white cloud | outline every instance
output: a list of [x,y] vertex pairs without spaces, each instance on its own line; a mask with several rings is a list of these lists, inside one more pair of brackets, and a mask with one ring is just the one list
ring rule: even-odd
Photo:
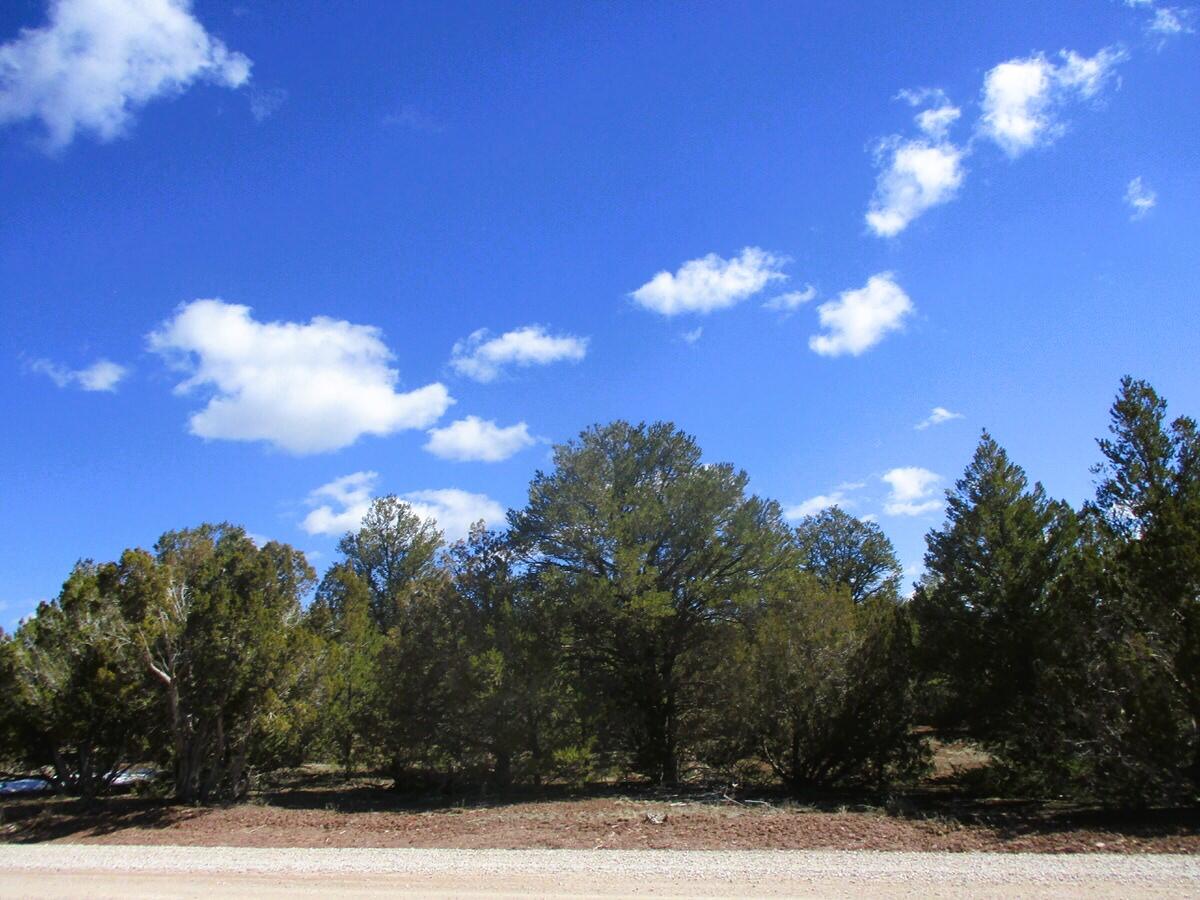
[[1164,6],[1157,6],[1154,0],[1125,0],[1125,5],[1136,9],[1140,8],[1152,12],[1152,17],[1146,25],[1146,31],[1150,34],[1163,39],[1171,36],[1188,33],[1194,33],[1190,23],[1193,15],[1193,9]]
[[285,89],[276,87],[261,89],[251,87],[249,94],[249,103],[252,116],[258,122],[262,122],[274,115],[286,101],[289,95]]
[[944,90],[940,88],[923,87],[921,88],[900,90],[894,99],[903,100],[912,107],[932,105],[944,106],[950,102]]
[[529,325],[505,333],[498,337],[489,339],[487,329],[479,329],[462,341],[456,342],[452,350],[451,365],[456,372],[480,382],[489,382],[498,377],[507,365],[526,367],[533,365],[544,365],[560,361],[576,362],[585,358],[589,339],[568,335],[551,335],[541,325]]
[[880,342],[886,334],[901,327],[904,319],[914,309],[911,300],[895,281],[892,273],[885,272],[872,276],[863,288],[841,292],[838,299],[821,304],[817,309],[821,324],[829,333],[811,336],[809,343],[811,349],[821,355],[834,356],[845,354],[859,355]]
[[267,442],[295,454],[326,452],[350,445],[364,434],[387,435],[400,430],[429,427],[454,402],[443,384],[435,383],[404,393],[396,391],[398,372],[388,365],[392,358],[377,328],[319,316],[307,323],[255,321],[249,307],[206,298],[180,306],[174,317],[148,336],[148,346],[191,375],[174,389],[180,395],[206,387],[213,393],[206,406],[190,417],[190,432],[204,438]]
[[943,141],[948,133],[949,129],[961,116],[961,109],[948,103],[937,107],[924,110],[915,117],[918,128],[934,141]]
[[784,510],[785,517],[790,520],[800,519],[820,512],[832,506],[837,506],[846,509],[852,506],[854,502],[847,498],[844,492],[839,490],[828,494],[817,495]]
[[703,334],[703,326],[699,326],[694,329],[684,332],[681,336],[681,338],[686,344],[693,345],[699,341]]
[[914,426],[915,430],[924,430],[932,426],[936,426],[952,420],[963,418],[961,413],[952,412],[946,408],[938,406],[933,408],[929,416]]
[[414,512],[424,518],[435,520],[447,539],[452,541],[467,537],[471,525],[481,520],[490,525],[503,524],[505,517],[505,510],[501,505],[486,495],[451,488],[415,491],[400,496],[409,504]]
[[334,480],[312,491],[309,495],[308,502],[316,507],[303,520],[301,526],[310,536],[319,534],[338,536],[358,528],[369,509],[378,475],[375,471],[360,471]]
[[787,279],[779,270],[788,260],[756,247],[747,247],[736,257],[727,260],[713,253],[701,258],[686,262],[673,274],[665,270],[658,273],[648,282],[631,293],[631,297],[644,308],[668,316],[684,313],[707,313],[734,305],[760,291],[771,282]]
[[899,467],[886,472],[881,479],[890,485],[891,490],[884,507],[885,513],[890,516],[918,516],[937,511],[942,505],[941,500],[929,498],[942,477],[931,471],[920,467]]
[[0,124],[33,119],[41,121],[50,149],[65,148],[79,131],[88,132],[105,142],[121,135],[131,123],[134,111],[155,98],[177,94],[201,80],[236,89],[248,80],[251,62],[244,54],[230,51],[191,15],[189,0],[51,0],[47,25],[23,29],[17,37],[0,47]]
[[103,358],[83,369],[73,370],[49,360],[40,359],[32,362],[30,366],[34,371],[47,375],[58,387],[63,388],[75,384],[85,391],[102,392],[115,392],[119,384],[129,372],[128,368]]
[[1152,34],[1162,36],[1169,36],[1187,33],[1193,33],[1193,29],[1189,24],[1192,12],[1191,10],[1171,7],[1158,7],[1154,9],[1154,15],[1146,29]]
[[774,311],[789,313],[794,311],[815,298],[817,294],[816,288],[812,284],[806,285],[804,289],[791,291],[775,296],[763,304],[763,308]]
[[[337,479],[312,491],[307,502],[315,507],[300,524],[309,535],[340,536],[359,527],[371,504],[379,475],[372,471],[360,471]],[[486,495],[449,488],[409,492],[398,496],[420,517],[434,521],[447,539],[451,541],[466,537],[472,524],[481,520],[490,525],[501,524],[505,517],[505,509]]]
[[1157,200],[1156,192],[1143,183],[1143,179],[1139,176],[1132,179],[1128,184],[1125,195],[1125,201],[1133,211],[1131,215],[1131,220],[1137,220],[1145,217],[1156,204]]
[[492,420],[484,420],[472,415],[441,428],[429,430],[430,439],[424,446],[425,450],[441,458],[459,461],[475,461],[496,462],[504,460],[537,442],[529,433],[527,424],[523,421],[508,427],[500,427]]
[[1060,64],[1054,64],[1043,54],[1004,62],[991,69],[985,76],[982,103],[983,113],[980,124],[981,133],[993,140],[1012,158],[1034,147],[1052,142],[1064,129],[1057,117],[1060,107],[1073,100],[1093,99],[1111,78],[1117,64],[1126,58],[1124,51],[1113,46],[1100,50],[1094,57],[1084,57],[1072,51],[1060,51]]
[[877,179],[876,189],[865,218],[872,231],[879,236],[890,237],[899,233],[926,210],[953,199],[964,179],[963,150],[949,142],[933,143],[922,139],[904,141],[894,137],[881,143],[876,155],[882,167]]

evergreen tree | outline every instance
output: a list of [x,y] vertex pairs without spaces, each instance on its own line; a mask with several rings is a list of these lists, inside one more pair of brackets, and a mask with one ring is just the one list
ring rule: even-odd
[[746,494],[747,476],[727,464],[703,464],[696,441],[669,424],[639,425],[617,422],[585,431],[577,441],[556,447],[554,472],[534,475],[526,508],[510,515],[515,538],[537,572],[555,570],[557,586],[571,606],[570,655],[591,708],[597,710],[596,729],[603,741],[631,752],[634,768],[661,782],[677,781],[694,710],[687,657],[703,657],[716,624],[733,617],[745,598],[753,594],[756,581],[794,561],[790,537],[776,504]]
[[365,758],[370,759],[378,744],[382,704],[379,661],[384,639],[372,617],[371,594],[368,586],[348,562],[332,565],[323,578],[307,617],[309,629],[323,638],[323,677],[320,687],[323,733],[347,776]]
[[1076,542],[1075,516],[1064,503],[1049,500],[1039,483],[1030,488],[1025,473],[985,431],[963,476],[947,494],[946,524],[927,535],[926,571],[911,604],[920,639],[920,653],[930,696],[937,698],[934,713],[942,724],[960,726],[1002,755],[1007,742],[1023,730],[1037,694],[1039,662],[1045,658],[1054,638],[1046,628],[1056,582]]
[[452,705],[449,727],[463,736],[464,744],[490,757],[493,782],[502,787],[509,785],[517,774],[538,780],[552,770],[555,755],[568,742],[571,733],[569,707],[570,688],[561,672],[561,616],[552,596],[538,591],[534,582],[519,571],[516,553],[507,535],[487,530],[478,522],[465,541],[454,544],[449,551],[452,585],[448,622],[463,644],[455,674],[457,702]]
[[124,614],[146,671],[163,699],[177,798],[191,803],[243,794],[253,738],[271,701],[293,683],[291,632],[300,620],[300,599],[315,577],[301,553],[274,541],[259,550],[240,527],[206,524],[193,529],[166,533],[159,539],[154,557],[144,551],[126,551],[117,569]]
[[791,791],[850,785],[881,785],[911,780],[924,770],[927,755],[921,738],[913,733],[913,675],[911,657],[911,629],[894,600],[876,596],[857,604],[844,587],[828,587],[806,572],[796,572],[770,589],[763,606],[748,615],[744,638],[720,665],[720,679],[727,693],[722,709],[731,727],[743,736],[741,751],[761,758]]
[[891,542],[876,523],[863,521],[847,513],[837,506],[832,506],[816,514],[805,517],[795,529],[803,567],[829,586],[843,585],[857,604],[876,597],[892,600],[898,599],[902,570]]
[[1167,425],[1166,404],[1147,383],[1126,377],[1111,411],[1110,437],[1099,442],[1105,461],[1094,469],[1099,476],[1096,501],[1086,509],[1088,525],[1087,563],[1073,583],[1072,601],[1087,631],[1073,635],[1075,693],[1062,727],[1065,743],[1074,750],[1076,772],[1090,793],[1127,803],[1193,796],[1200,785],[1200,442],[1194,420],[1180,417]]
[[374,499],[358,530],[344,535],[337,547],[353,571],[369,587],[371,615],[379,631],[384,634],[400,620],[407,592],[437,572],[437,555],[443,544],[443,538],[435,523],[418,516],[407,503],[392,495]]
[[11,755],[27,769],[38,769],[60,790],[91,799],[107,790],[127,760],[139,758],[146,748],[151,700],[106,570],[88,561],[77,564],[55,601],[40,604],[37,613],[20,626],[11,642],[6,641],[8,678],[6,694]]

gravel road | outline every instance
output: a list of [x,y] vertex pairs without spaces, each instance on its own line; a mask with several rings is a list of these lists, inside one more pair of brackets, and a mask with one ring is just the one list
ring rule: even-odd
[[265,898],[289,896],[379,896],[400,891],[419,896],[612,896],[638,894],[661,896],[852,896],[1070,896],[1107,897],[1200,895],[1200,857],[1163,855],[1042,855],[1028,854],[771,851],[631,851],[236,848],[45,844],[0,846],[0,896],[220,897],[251,894]]

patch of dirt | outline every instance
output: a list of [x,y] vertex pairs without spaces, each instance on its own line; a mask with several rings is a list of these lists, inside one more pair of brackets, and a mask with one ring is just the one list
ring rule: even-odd
[[1135,815],[998,802],[883,809],[866,806],[839,807],[826,800],[810,807],[778,798],[730,801],[722,795],[696,791],[672,794],[634,788],[626,792],[608,788],[602,795],[483,798],[458,801],[407,796],[361,781],[349,784],[298,784],[254,795],[249,803],[215,807],[190,807],[130,796],[111,798],[88,810],[75,801],[52,799],[9,800],[0,809],[0,840],[7,842],[61,841],[86,843],[282,847],[559,848],[584,849],[838,849],[1039,852],[1200,853],[1200,809],[1160,810]]

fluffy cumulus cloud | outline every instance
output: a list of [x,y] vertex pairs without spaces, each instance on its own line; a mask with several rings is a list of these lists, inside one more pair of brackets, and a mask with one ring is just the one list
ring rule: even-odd
[[931,496],[942,477],[927,469],[919,467],[899,467],[886,472],[881,479],[891,487],[884,506],[885,513],[890,516],[919,516],[934,512],[941,508],[943,502]]
[[1108,46],[1089,58],[1072,51],[1060,51],[1058,64],[1041,54],[1007,61],[992,68],[985,76],[982,99],[981,133],[992,140],[1011,157],[1016,157],[1033,148],[1050,143],[1065,130],[1059,118],[1062,107],[1070,102],[1095,98],[1113,77],[1116,67],[1126,56],[1123,50]]
[[378,475],[375,471],[360,471],[334,480],[314,490],[309,494],[308,503],[314,507],[300,524],[309,535],[340,535],[358,528],[369,509]]
[[[334,480],[309,493],[308,504],[314,507],[300,524],[309,535],[339,536],[359,527],[371,504],[379,476],[375,471],[360,471]],[[434,521],[449,541],[466,537],[471,525],[481,520],[490,525],[502,523],[505,516],[504,508],[487,496],[452,488],[417,491],[399,495],[419,517]]]
[[451,366],[457,373],[484,383],[493,381],[509,366],[526,367],[536,365],[545,365],[561,361],[577,362],[585,358],[589,339],[568,335],[552,335],[541,325],[530,325],[512,330],[493,338],[486,329],[477,330],[462,341],[457,342],[452,349]]
[[106,359],[101,359],[89,366],[82,369],[74,370],[47,359],[40,359],[32,362],[30,366],[32,370],[48,376],[60,389],[74,385],[85,391],[98,392],[115,392],[129,371],[126,367]]
[[319,316],[307,322],[258,322],[249,307],[206,298],[182,305],[173,317],[148,336],[149,347],[190,375],[175,388],[177,394],[210,393],[207,405],[190,417],[190,432],[203,438],[266,442],[295,454],[326,452],[350,445],[364,434],[381,435],[431,426],[453,402],[445,386],[437,382],[408,392],[397,391],[398,372],[390,366],[391,356],[377,328]]
[[825,356],[859,355],[877,344],[890,332],[901,328],[904,320],[914,309],[909,297],[895,281],[892,273],[881,273],[871,277],[863,288],[842,292],[837,299],[821,304],[817,309],[820,323],[827,333],[812,336],[808,344],[813,351]]
[[811,284],[800,290],[795,290],[783,293],[769,299],[763,304],[763,308],[777,312],[790,313],[795,311],[815,298],[817,294],[816,288]]
[[209,34],[191,12],[189,0],[52,0],[46,25],[22,30],[17,37],[0,47],[0,124],[35,119],[44,127],[49,148],[58,149],[70,143],[77,132],[88,132],[105,141],[118,137],[127,129],[135,111],[153,99],[177,94],[199,80],[235,89],[248,81],[251,61]]
[[[992,140],[1012,159],[1037,146],[1049,144],[1062,133],[1061,110],[1070,103],[1095,99],[1114,76],[1118,64],[1127,57],[1119,47],[1106,47],[1090,57],[1064,49],[1054,62],[1041,53],[1000,63],[985,74],[980,115],[974,129],[976,136]],[[958,144],[949,139],[950,130],[964,113],[939,88],[903,89],[896,97],[915,107],[925,107],[913,118],[920,135],[911,137],[893,135],[879,142],[875,150],[878,172],[875,191],[865,217],[869,229],[880,237],[896,236],[925,211],[954,199],[965,181],[964,160],[972,153],[976,140]]]
[[1132,211],[1130,218],[1136,220],[1143,218],[1153,209],[1157,202],[1156,192],[1143,182],[1143,178],[1139,176],[1132,179],[1127,186],[1125,197],[1125,201]]
[[952,420],[964,418],[961,413],[953,412],[944,407],[938,406],[933,408],[928,416],[913,427],[917,430],[924,430],[934,426],[940,425]]
[[913,220],[932,207],[945,203],[954,198],[964,179],[963,150],[949,142],[933,142],[925,139],[905,140],[892,138],[881,143],[877,151],[880,168],[875,191],[865,218],[869,228],[878,236],[891,237],[904,230]]
[[762,290],[769,284],[787,278],[779,269],[788,262],[785,258],[755,247],[747,247],[736,257],[725,259],[714,253],[685,263],[674,273],[662,271],[629,295],[643,308],[668,316],[686,313],[707,313],[732,306]]
[[951,104],[945,103],[938,106],[924,110],[915,116],[915,121],[919,129],[930,138],[937,141],[945,140],[951,126],[961,117],[961,109]]
[[465,538],[474,523],[481,521],[488,525],[502,524],[505,519],[505,510],[501,505],[486,495],[452,488],[415,491],[401,495],[401,499],[408,503],[415,513],[424,518],[434,520],[447,539],[452,541]]
[[460,461],[496,462],[504,460],[537,441],[529,434],[527,423],[522,422],[506,427],[498,426],[494,420],[485,420],[472,415],[452,423],[446,427],[429,430],[429,440],[423,448],[439,458]]

